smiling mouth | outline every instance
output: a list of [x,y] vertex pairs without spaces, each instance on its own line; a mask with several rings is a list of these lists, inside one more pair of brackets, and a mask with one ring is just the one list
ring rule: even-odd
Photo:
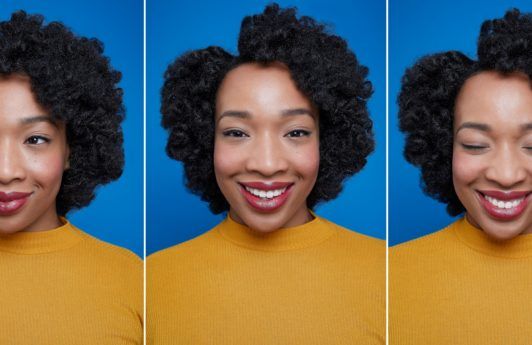
[[268,184],[260,182],[252,182],[248,183],[240,183],[240,190],[248,204],[258,211],[265,212],[273,212],[285,204],[290,194],[293,184],[294,183],[274,183]]
[[501,200],[485,195],[484,194],[484,198],[488,201],[494,206],[500,209],[509,209],[514,208],[520,205],[525,199],[525,197],[508,201],[505,201]]
[[489,215],[497,219],[504,220],[513,220],[523,214],[528,205],[528,197],[531,192],[513,192],[507,193],[496,191],[478,191],[480,202]]
[[277,197],[285,193],[288,187],[285,187],[280,189],[268,190],[269,191],[248,187],[249,186],[244,186],[244,187],[249,193],[262,199],[272,199]]
[[28,199],[32,193],[24,193],[16,192],[8,193],[0,192],[0,216],[8,216],[14,214],[20,210],[26,203]]

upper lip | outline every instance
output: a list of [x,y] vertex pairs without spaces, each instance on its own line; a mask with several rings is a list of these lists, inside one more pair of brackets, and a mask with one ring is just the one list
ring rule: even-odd
[[15,200],[21,199],[27,197],[33,193],[29,192],[31,193],[19,192],[11,192],[7,193],[3,192],[0,192],[0,202],[9,202]]
[[509,192],[494,190],[479,190],[479,193],[483,194],[496,199],[505,201],[519,199],[525,197],[532,192],[528,191],[507,191]]
[[246,187],[256,189],[267,191],[273,190],[277,190],[281,189],[286,188],[292,185],[294,183],[288,182],[268,182],[253,181],[249,182],[240,182],[240,184]]

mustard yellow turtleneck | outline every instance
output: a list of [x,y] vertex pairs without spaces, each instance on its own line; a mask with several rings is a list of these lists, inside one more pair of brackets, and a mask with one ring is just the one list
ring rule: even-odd
[[142,344],[142,261],[134,254],[124,249],[100,241],[86,234],[63,219],[65,224],[58,228],[49,231],[35,232],[22,232],[0,237],[0,344],[5,345],[46,345],[77,344],[119,345]]
[[496,242],[490,239],[480,230],[474,227],[465,219],[461,219],[441,231],[391,248],[389,258],[389,303],[390,345],[408,344],[459,345],[464,344],[473,345],[506,344],[519,345],[532,344],[532,235],[523,235],[506,242]]
[[147,344],[215,344],[219,345],[304,344],[384,344],[385,328],[385,242],[352,232],[319,217],[304,225],[279,230],[269,234],[259,234],[228,218],[212,230],[192,240],[151,255],[147,260]]

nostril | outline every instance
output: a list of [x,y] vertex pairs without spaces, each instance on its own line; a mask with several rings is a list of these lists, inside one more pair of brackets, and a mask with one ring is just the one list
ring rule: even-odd
[[515,164],[511,164],[507,162],[498,162],[498,164],[493,163],[491,167],[486,174],[486,178],[496,183],[505,188],[510,188],[522,183],[526,180],[529,174],[527,172],[519,163]]

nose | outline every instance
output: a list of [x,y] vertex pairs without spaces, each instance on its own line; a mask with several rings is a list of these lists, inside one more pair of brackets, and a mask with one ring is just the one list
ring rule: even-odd
[[15,145],[11,142],[7,140],[0,140],[0,184],[8,184],[14,181],[24,179],[24,171],[21,160],[22,159],[20,153],[16,149]]
[[526,164],[530,165],[530,160],[523,156],[517,151],[509,147],[499,150],[490,163],[486,173],[486,178],[498,184],[503,187],[508,188],[516,186],[526,180],[527,177],[532,168]]
[[247,154],[248,156],[246,160],[246,169],[250,172],[257,173],[263,176],[270,177],[288,170],[288,153],[283,144],[281,138],[276,137],[274,133],[267,133],[255,138]]

